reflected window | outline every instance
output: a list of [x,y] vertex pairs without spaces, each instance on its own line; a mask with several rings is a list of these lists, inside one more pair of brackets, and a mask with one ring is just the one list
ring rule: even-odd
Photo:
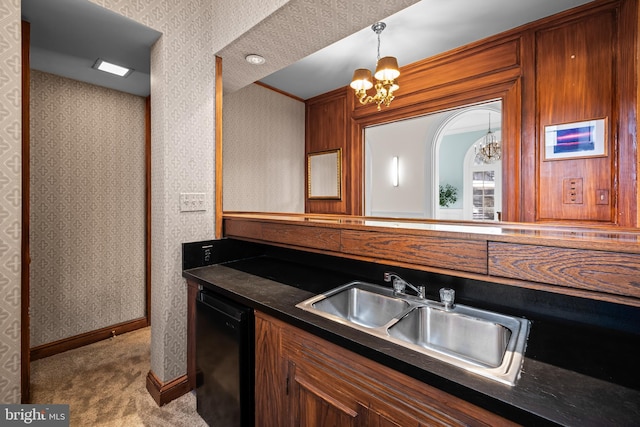
[[473,220],[492,220],[496,219],[495,200],[495,190],[496,186],[495,177],[495,171],[491,170],[492,171],[475,171],[472,174]]
[[464,212],[464,220],[492,221],[496,221],[500,220],[500,214],[502,210],[502,200],[501,196],[502,184],[502,164],[501,160],[490,163],[486,163],[479,154],[476,153],[475,146],[470,146],[465,157],[464,190],[463,200]]

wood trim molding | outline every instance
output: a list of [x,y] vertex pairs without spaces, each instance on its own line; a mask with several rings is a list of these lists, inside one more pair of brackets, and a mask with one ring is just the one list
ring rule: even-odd
[[146,217],[145,228],[146,235],[145,236],[145,287],[146,309],[147,327],[151,322],[151,253],[152,249],[151,242],[151,220],[152,216],[151,209],[151,99],[149,95],[145,102],[145,213]]
[[148,326],[148,321],[146,317],[141,318],[107,327],[97,330],[78,335],[35,347],[30,350],[30,357],[32,361],[47,357],[90,344],[115,336],[143,328]]
[[162,406],[185,394],[191,390],[187,375],[184,375],[166,383],[162,383],[151,369],[147,376],[146,386],[147,390],[158,406]]
[[[618,104],[618,119],[619,123],[618,136],[619,140],[617,145],[619,149],[615,171],[618,189],[617,212],[618,217],[613,220],[623,227],[637,227],[640,223],[640,210],[638,206],[640,199],[638,180],[638,171],[640,167],[640,153],[637,142],[638,135],[640,91],[638,81],[638,74],[639,60],[637,55],[640,43],[639,26],[640,7],[638,1],[627,0],[621,2],[618,14],[618,30],[617,37],[618,49],[622,52],[629,52],[629,54],[616,55],[617,68],[619,72],[615,97],[619,99]],[[634,34],[634,37],[627,37],[626,34]]]
[[278,93],[280,94],[301,102],[305,102],[305,100],[299,97],[279,89],[263,83],[259,81],[256,81],[255,84]]
[[30,399],[30,317],[29,312],[30,308],[29,297],[30,288],[29,275],[30,253],[29,243],[30,217],[30,108],[30,23],[23,20],[21,28],[22,35],[22,116],[22,213],[21,268],[21,403],[28,403]]
[[196,375],[197,375],[196,356],[196,302],[199,289],[199,285],[191,280],[187,280],[187,296],[188,294],[187,306],[187,376],[189,383],[189,388],[194,390],[197,386]]
[[215,179],[214,185],[215,191],[215,238],[222,238],[223,234],[223,141],[223,115],[222,117],[223,101],[222,58],[217,56],[215,58],[215,152]]

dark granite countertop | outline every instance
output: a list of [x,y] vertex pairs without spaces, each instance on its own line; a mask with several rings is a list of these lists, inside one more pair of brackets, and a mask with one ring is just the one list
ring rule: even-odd
[[[605,345],[596,337],[589,343],[588,332],[585,339],[578,339],[573,331],[568,339],[558,341],[558,325],[533,322],[521,376],[514,387],[500,384],[370,335],[312,314],[295,307],[299,302],[353,280],[343,274],[324,270],[313,271],[301,265],[273,266],[271,260],[258,258],[185,270],[183,276],[219,294],[279,319],[477,405],[524,425],[555,424],[573,426],[627,426],[638,425],[640,418],[640,391],[638,385],[638,364],[633,361],[638,354],[632,351],[637,342],[623,344],[620,353],[622,360],[612,360],[598,352],[598,346]],[[598,374],[599,367],[608,367],[607,362],[611,367]],[[620,338],[613,336],[609,339],[614,343]],[[554,335],[550,340],[541,334]],[[631,366],[632,372],[625,371]]]

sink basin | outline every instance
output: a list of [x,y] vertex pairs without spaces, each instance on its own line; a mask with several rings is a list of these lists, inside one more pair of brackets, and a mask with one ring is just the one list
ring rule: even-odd
[[368,328],[375,328],[385,325],[395,318],[400,316],[410,307],[410,303],[393,295],[390,289],[360,282],[353,282],[310,300],[303,308],[328,317],[338,318],[353,324]]
[[439,308],[424,305],[413,310],[394,325],[387,330],[391,337],[422,347],[429,348],[450,354],[451,356],[463,358],[472,363],[492,368],[496,368],[502,364],[513,331],[504,325],[493,320],[470,316],[456,312],[443,310]]
[[362,282],[352,282],[299,303],[296,307],[375,336],[408,349],[439,360],[498,382],[509,385],[514,385],[520,373],[530,326],[529,320],[458,304],[446,308],[441,303],[394,292],[390,288]]

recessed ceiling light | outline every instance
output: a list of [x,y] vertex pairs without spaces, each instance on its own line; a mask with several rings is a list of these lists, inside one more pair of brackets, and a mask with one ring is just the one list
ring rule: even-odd
[[266,62],[265,58],[259,55],[255,54],[250,54],[245,57],[246,61],[253,65],[260,65],[265,63]]
[[117,65],[103,60],[99,58],[93,66],[93,68],[122,77],[126,77],[133,72],[133,69],[128,68]]

